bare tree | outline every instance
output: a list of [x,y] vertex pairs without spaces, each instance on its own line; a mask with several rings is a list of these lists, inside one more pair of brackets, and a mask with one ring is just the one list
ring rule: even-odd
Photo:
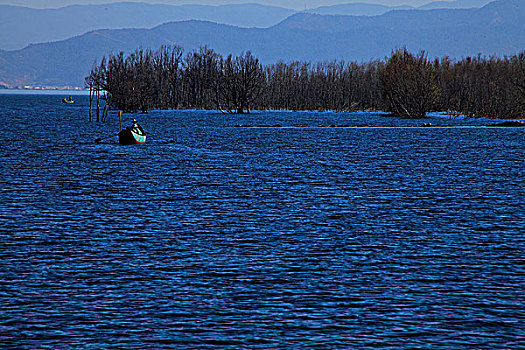
[[434,70],[432,64],[428,61],[424,52],[414,55],[410,53],[405,48],[392,53],[380,75],[381,79],[383,95],[386,103],[386,108],[391,112],[396,115],[414,118],[424,117],[428,111],[430,111],[434,105],[437,97],[437,90],[434,80]]

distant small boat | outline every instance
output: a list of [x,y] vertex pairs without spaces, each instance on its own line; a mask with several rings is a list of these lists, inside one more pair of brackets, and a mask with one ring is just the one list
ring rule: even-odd
[[69,99],[63,98],[62,103],[71,104],[75,103],[75,101],[71,99]]
[[125,145],[142,144],[146,143],[146,133],[139,129],[132,129],[129,127],[125,128],[127,129],[123,129],[118,133],[119,139],[119,144]]

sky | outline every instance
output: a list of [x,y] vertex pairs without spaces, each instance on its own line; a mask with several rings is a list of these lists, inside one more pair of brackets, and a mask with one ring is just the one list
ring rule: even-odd
[[0,0],[0,4],[14,5],[38,8],[53,8],[66,6],[74,4],[99,4],[112,2],[129,1],[168,4],[174,5],[189,4],[196,4],[219,5],[233,3],[258,3],[296,9],[300,10],[304,9],[343,3],[357,2],[377,4],[388,5],[404,5],[419,6],[432,1],[430,0]]

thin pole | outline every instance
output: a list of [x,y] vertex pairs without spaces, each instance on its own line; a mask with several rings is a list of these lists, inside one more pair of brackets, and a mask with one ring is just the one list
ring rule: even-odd
[[91,82],[89,85],[89,122],[93,121],[92,120],[92,110],[93,92],[93,87]]
[[123,111],[119,110],[118,112],[120,127],[120,132],[122,129],[122,119]]

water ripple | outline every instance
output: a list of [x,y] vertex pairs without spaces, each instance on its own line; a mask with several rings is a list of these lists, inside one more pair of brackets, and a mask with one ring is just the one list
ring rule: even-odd
[[[111,117],[106,124],[85,123],[87,101],[80,96],[75,109],[53,104],[52,97],[18,96],[2,96],[0,115],[6,126],[4,141],[0,146],[0,224],[2,228],[0,250],[0,347],[7,349],[267,349],[271,348],[368,349],[525,349],[524,258],[525,207],[523,130],[516,128],[322,128],[327,125],[362,124],[363,118],[376,125],[409,126],[414,122],[369,114],[260,112],[247,116],[227,116],[195,111],[157,112],[135,116],[150,130],[177,140],[177,145],[154,140],[142,147],[122,147],[112,141],[95,145],[92,139],[115,131],[119,121]],[[233,125],[284,125],[280,128],[237,128]]]

